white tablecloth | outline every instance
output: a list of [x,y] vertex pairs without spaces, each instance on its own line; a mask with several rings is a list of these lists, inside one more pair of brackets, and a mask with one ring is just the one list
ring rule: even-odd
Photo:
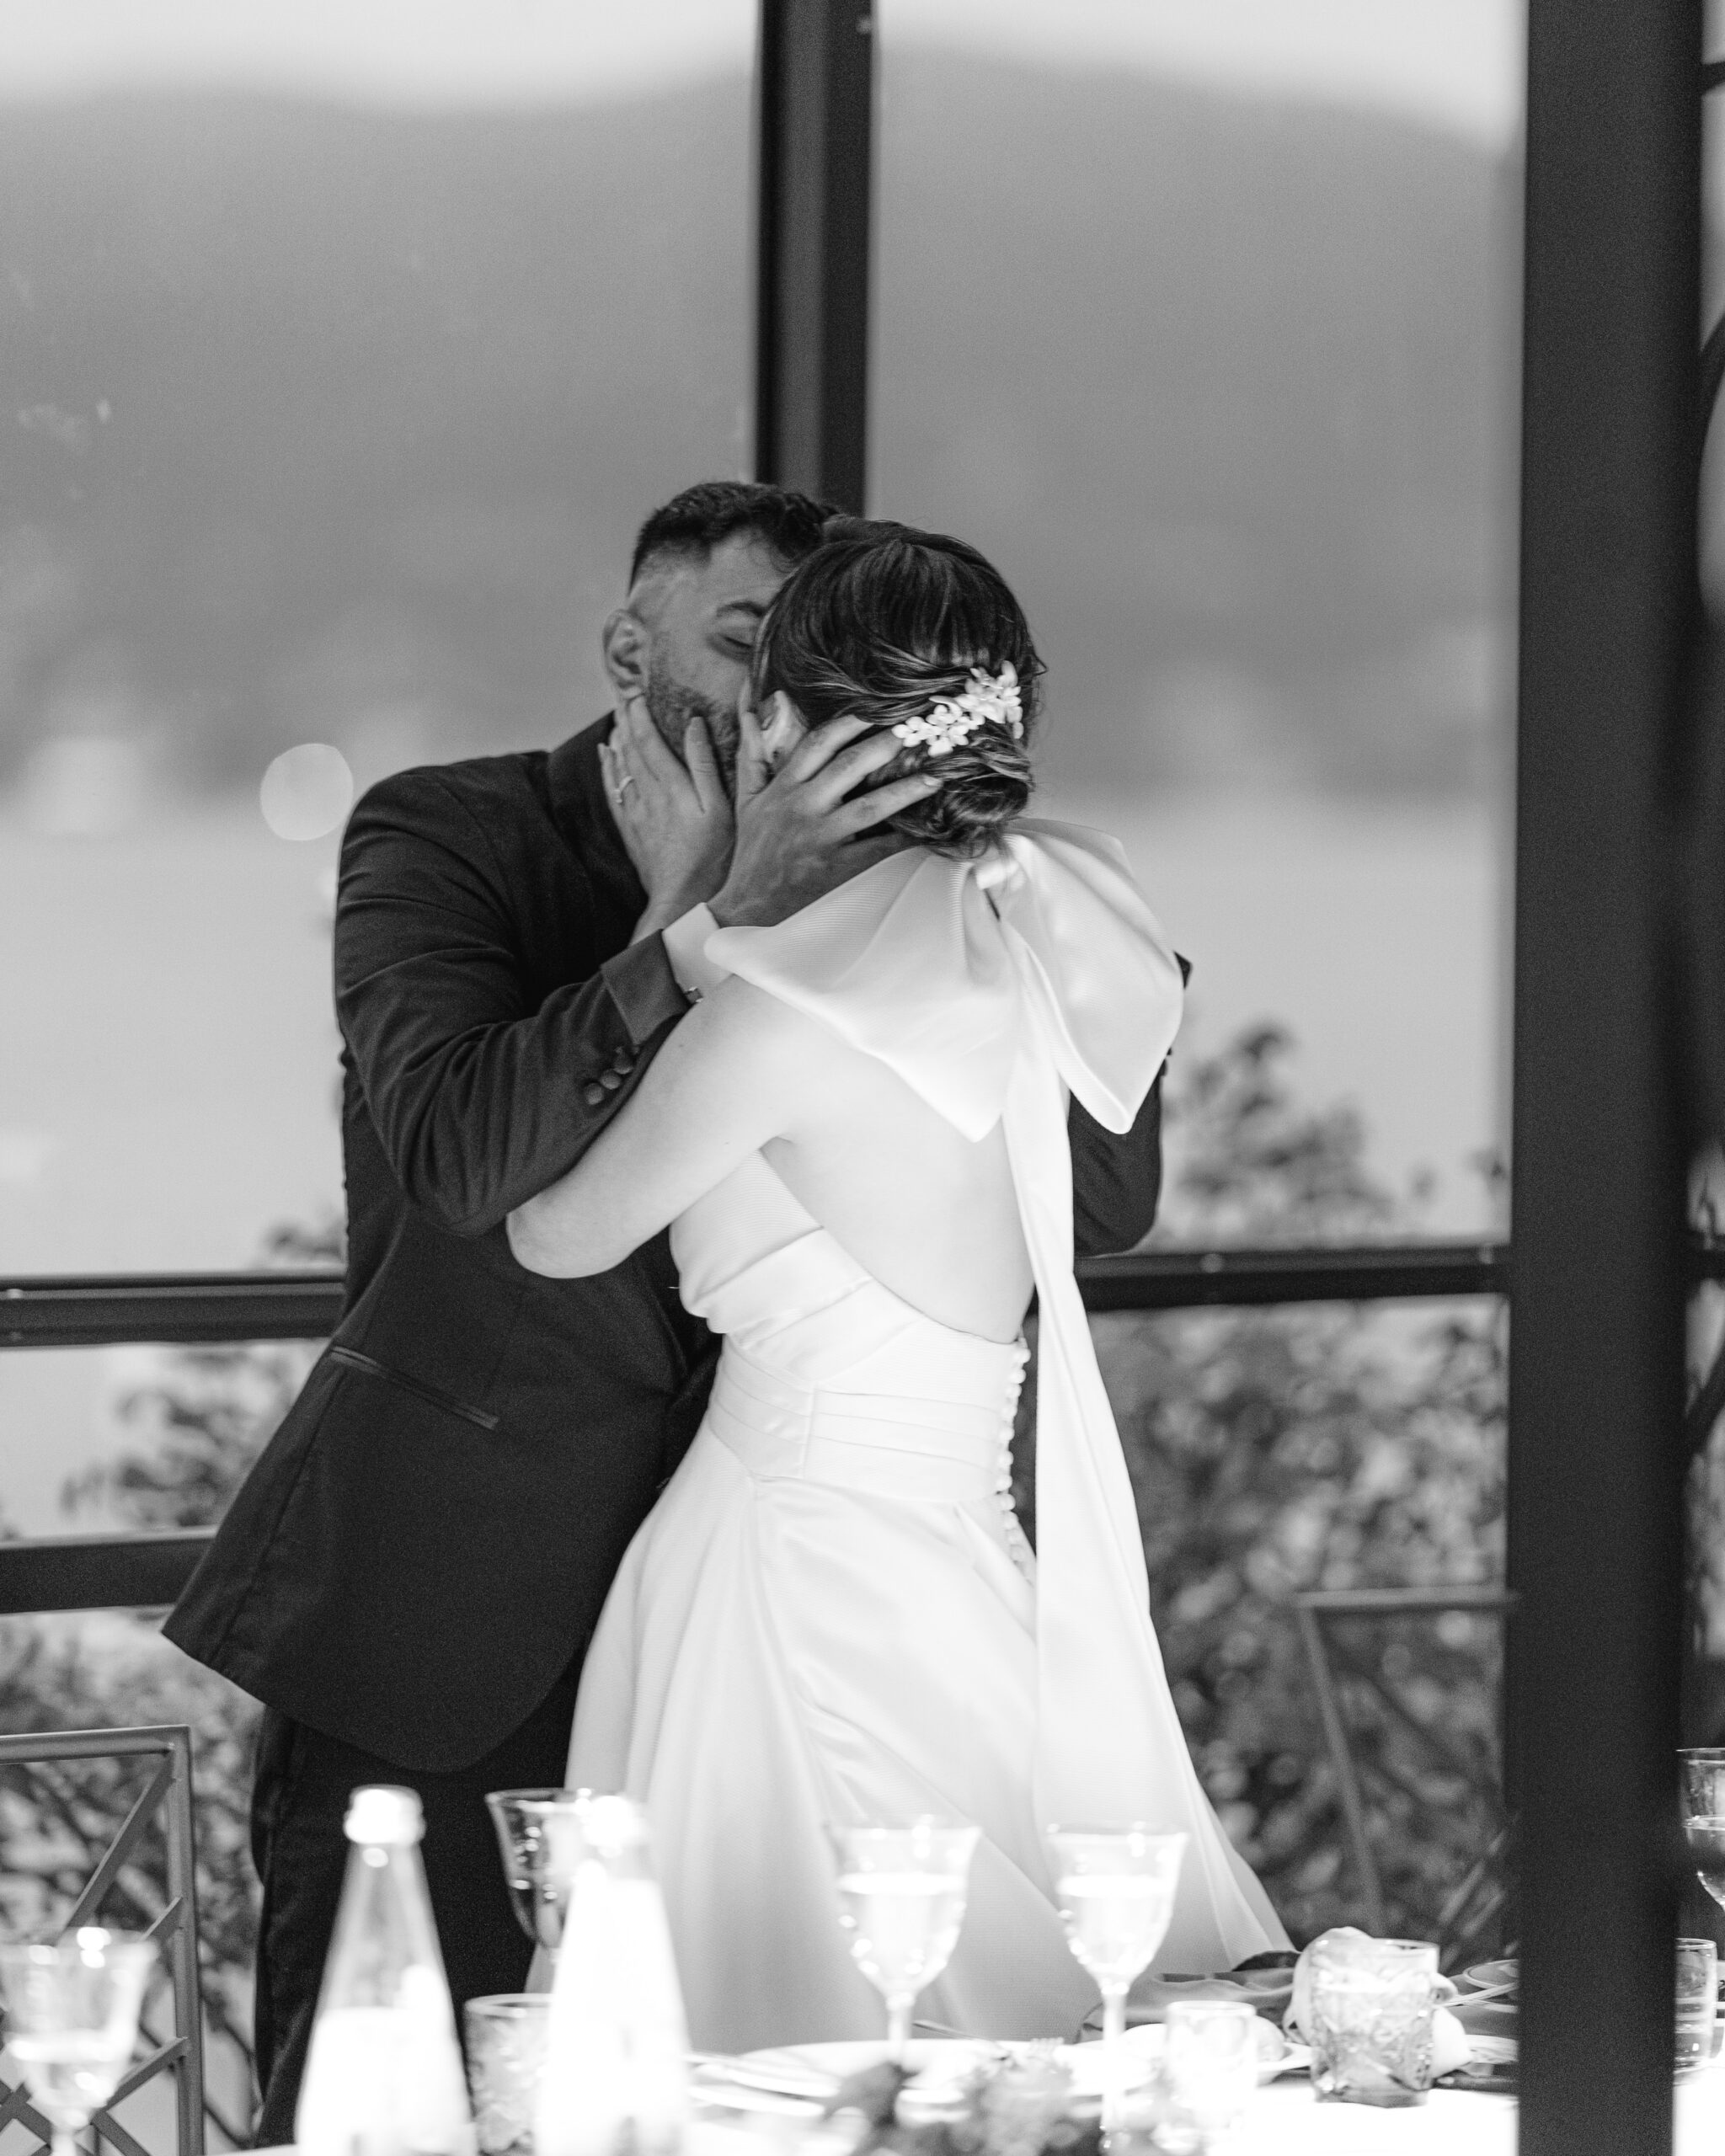
[[[1510,2096],[1435,2089],[1424,2106],[1397,2111],[1317,2102],[1308,2083],[1290,2080],[1261,2092],[1240,2137],[1237,2156],[1515,2156],[1517,2106]],[[1676,2156],[1718,2156],[1725,2148],[1725,2066],[1680,2082],[1674,2091]]]
[[[1232,2156],[1516,2156],[1516,2105],[1507,2096],[1439,2089],[1420,2107],[1390,2112],[1358,2105],[1317,2103],[1307,2082],[1289,2080],[1260,2091]],[[1676,2091],[1676,2156],[1719,2156],[1725,2148],[1725,2063],[1679,2085]],[[688,2156],[760,2156],[766,2148],[783,2152],[794,2145],[795,2133],[734,2116],[716,2121],[710,2114],[693,2127]],[[259,2151],[259,2156],[296,2156],[296,2151]]]
[[[1437,2089],[1423,2106],[1397,2111],[1317,2102],[1308,2081],[1288,2079],[1260,2091],[1231,2156],[1515,2156],[1517,2106],[1509,2096]],[[1725,2150],[1725,2063],[1679,2084],[1675,2092],[1677,2156],[1721,2156]],[[794,2146],[795,2132],[779,2132],[740,2119],[697,2127],[688,2156],[759,2156],[769,2147],[782,2152]]]

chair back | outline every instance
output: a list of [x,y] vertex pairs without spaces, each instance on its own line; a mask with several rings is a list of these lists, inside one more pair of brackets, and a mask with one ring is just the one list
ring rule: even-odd
[[[96,1857],[93,1870],[56,1929],[61,1935],[101,1920],[104,1905],[118,1895],[129,1905],[115,1926],[155,1940],[167,1984],[152,1983],[141,2023],[145,2053],[129,2068],[109,2104],[93,2115],[93,2132],[122,2156],[153,2156],[113,2112],[147,2083],[163,2076],[172,2084],[175,2111],[175,2156],[204,2156],[205,2070],[199,1971],[190,1732],[184,1724],[140,1727],[35,1732],[0,1736],[0,1776],[10,1769],[24,1774],[42,1812]],[[75,1797],[53,1770],[61,1765],[93,1759],[139,1761],[144,1782],[104,1849],[97,1856]],[[15,2121],[48,2146],[52,2127],[29,2100],[28,2088],[0,2081],[0,2132]],[[141,1864],[141,1846],[148,1830],[158,1822],[165,1844],[164,1894]],[[173,2014],[171,2031],[156,2022],[164,1998]]]

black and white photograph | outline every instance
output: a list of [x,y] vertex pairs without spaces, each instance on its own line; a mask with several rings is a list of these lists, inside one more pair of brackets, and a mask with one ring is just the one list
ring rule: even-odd
[[1725,2143],[1725,5],[1560,0],[0,0],[0,2156],[1702,2156]]

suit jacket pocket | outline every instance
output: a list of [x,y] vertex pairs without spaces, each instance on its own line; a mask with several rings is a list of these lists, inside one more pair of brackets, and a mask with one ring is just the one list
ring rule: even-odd
[[454,1237],[412,1213],[404,1217],[384,1266],[338,1332],[338,1344],[369,1359],[409,1389],[418,1387],[432,1401],[461,1409],[488,1401],[515,1330],[530,1277],[512,1267],[505,1272],[484,1241]]
[[326,1350],[328,1359],[396,1386],[446,1413],[490,1432],[496,1429],[500,1422],[497,1415],[460,1400],[451,1394],[408,1374],[388,1368],[362,1352],[336,1343]]

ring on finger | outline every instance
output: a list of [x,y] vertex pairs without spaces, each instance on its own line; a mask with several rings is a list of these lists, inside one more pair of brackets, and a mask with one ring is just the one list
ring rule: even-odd
[[620,803],[625,789],[636,783],[635,775],[626,772],[617,781],[616,790],[616,796]]

